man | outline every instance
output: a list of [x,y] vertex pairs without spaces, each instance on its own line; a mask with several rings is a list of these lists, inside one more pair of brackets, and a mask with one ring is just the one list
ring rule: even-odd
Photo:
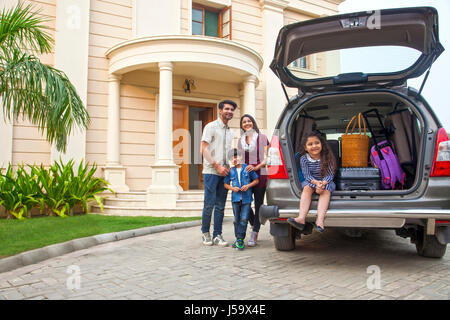
[[[225,100],[219,103],[219,115],[218,119],[207,124],[204,129],[201,144],[201,150],[203,157],[203,171],[204,197],[204,206],[202,214],[202,237],[204,245],[210,245],[229,246],[222,236],[222,227],[224,215],[224,210],[228,191],[224,186],[224,177],[228,175],[229,169],[227,154],[231,150],[231,146],[234,135],[233,131],[229,128],[228,123],[233,117],[237,104],[233,101],[229,100]],[[213,237],[211,240],[210,230],[211,218],[214,208],[214,224]]]

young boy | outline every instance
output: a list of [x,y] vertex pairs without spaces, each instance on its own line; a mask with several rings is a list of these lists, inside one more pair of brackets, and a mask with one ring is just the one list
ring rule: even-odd
[[240,250],[244,250],[244,240],[246,232],[249,214],[252,201],[252,187],[257,185],[259,181],[256,172],[247,172],[246,169],[247,165],[242,161],[242,156],[238,150],[234,148],[231,152],[233,166],[230,170],[229,174],[224,178],[224,187],[227,189],[232,191],[232,202],[234,217],[234,224],[236,240],[232,246]]

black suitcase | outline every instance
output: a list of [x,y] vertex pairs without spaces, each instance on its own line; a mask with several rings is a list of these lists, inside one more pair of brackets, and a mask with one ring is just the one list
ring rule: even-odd
[[360,168],[338,168],[336,176],[336,184],[337,190],[347,191],[360,190],[381,190],[381,176],[379,168],[367,167],[362,167]]

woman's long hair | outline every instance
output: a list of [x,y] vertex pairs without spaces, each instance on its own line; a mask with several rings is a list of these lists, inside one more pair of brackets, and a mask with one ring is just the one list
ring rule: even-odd
[[309,137],[317,137],[320,141],[322,146],[322,150],[320,156],[320,161],[321,165],[320,169],[321,179],[328,175],[328,168],[331,167],[331,172],[335,173],[337,166],[335,157],[331,149],[322,134],[314,131],[309,133],[303,137],[301,147],[300,154],[303,155],[307,153],[306,148],[306,143]]
[[242,126],[243,120],[246,117],[248,117],[251,121],[253,125],[253,130],[257,132],[258,134],[260,133],[256,121],[253,116],[252,116],[248,114],[244,114],[240,119],[240,123],[241,135],[245,133],[245,131]]

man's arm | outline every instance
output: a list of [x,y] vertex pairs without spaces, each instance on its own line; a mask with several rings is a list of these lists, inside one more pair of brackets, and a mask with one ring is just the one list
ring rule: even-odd
[[209,150],[209,143],[205,141],[201,141],[201,152],[202,154],[209,163],[211,163],[216,170],[219,174],[219,175],[224,176],[228,175],[229,171],[229,169],[224,167],[217,163],[213,157],[212,156]]

